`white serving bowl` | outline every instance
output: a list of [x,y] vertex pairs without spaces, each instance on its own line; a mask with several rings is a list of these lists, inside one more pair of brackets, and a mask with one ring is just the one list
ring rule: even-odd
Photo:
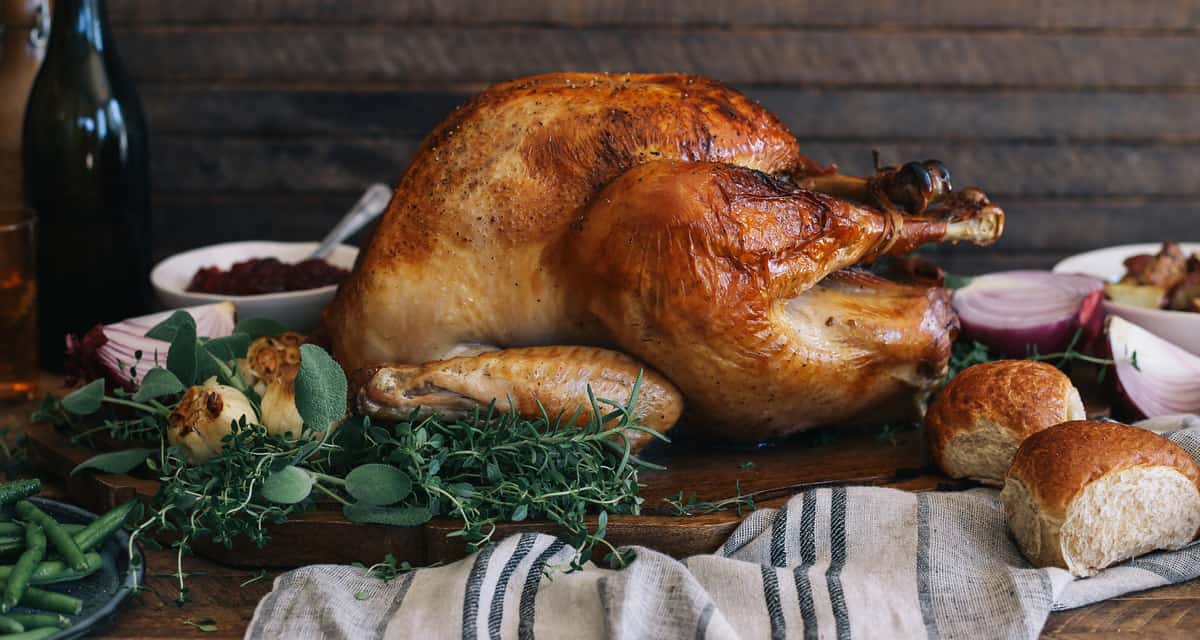
[[[243,241],[208,246],[177,254],[158,263],[150,273],[151,281],[162,304],[169,308],[178,308],[230,300],[236,304],[238,319],[259,318],[271,318],[292,329],[304,331],[317,327],[323,307],[333,298],[337,287],[333,285],[307,290],[244,296],[235,296],[190,292],[185,290],[199,268],[214,266],[224,270],[229,269],[234,263],[254,258],[276,258],[285,263],[295,263],[307,258],[319,245],[315,242],[298,243],[255,241]],[[342,244],[336,247],[326,259],[330,264],[347,269],[352,268],[358,252],[356,247]]]
[[[1193,353],[1200,355],[1200,313],[1134,307],[1105,300],[1105,307],[1108,313],[1119,316]],[[1117,282],[1125,273],[1123,262],[1128,257],[1139,254],[1157,254],[1161,247],[1161,243],[1144,243],[1109,247],[1072,256],[1055,265],[1052,271],[1060,273],[1077,273],[1095,276],[1109,282]],[[1179,243],[1184,253],[1189,255],[1200,250],[1200,243],[1186,243]]]

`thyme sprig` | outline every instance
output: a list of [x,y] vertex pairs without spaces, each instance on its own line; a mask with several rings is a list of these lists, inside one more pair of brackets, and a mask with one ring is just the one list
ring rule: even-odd
[[737,494],[733,497],[715,501],[702,501],[694,494],[686,498],[683,491],[678,492],[675,496],[663,500],[673,511],[673,515],[682,516],[695,516],[729,510],[736,510],[739,517],[743,515],[743,511],[752,511],[757,508],[752,494],[744,494],[741,489],[740,480],[735,483]]
[[[1115,364],[1112,359],[1095,356],[1084,352],[1078,348],[1082,337],[1082,329],[1077,329],[1068,344],[1062,351],[1040,355],[1035,345],[1031,345],[1025,357],[1026,359],[1049,362],[1062,369],[1074,362],[1082,362],[1101,366],[1097,374],[1097,382],[1103,383],[1109,368]],[[961,340],[953,344],[950,359],[948,381],[970,366],[1001,359],[989,353],[988,347],[976,341]],[[1137,352],[1131,355],[1133,364],[1137,368]]]

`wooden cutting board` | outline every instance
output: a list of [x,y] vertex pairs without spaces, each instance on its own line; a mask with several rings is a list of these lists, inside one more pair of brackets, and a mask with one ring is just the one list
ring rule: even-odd
[[[667,467],[666,471],[643,473],[644,514],[636,516],[611,516],[608,523],[608,539],[615,545],[642,545],[676,557],[714,552],[742,519],[735,510],[695,516],[679,516],[662,501],[679,493],[712,502],[741,494],[752,496],[758,506],[778,506],[804,488],[832,485],[885,485],[918,491],[961,486],[937,474],[929,465],[921,432],[913,430],[884,435],[877,429],[834,431],[826,444],[815,444],[816,438],[759,447],[737,448],[655,443],[642,456]],[[233,566],[286,567],[305,564],[375,561],[390,553],[415,565],[454,560],[467,554],[462,540],[445,536],[460,527],[455,520],[440,518],[419,527],[408,528],[350,523],[333,504],[316,510],[292,516],[288,523],[270,528],[271,543],[260,550],[244,540],[232,548],[193,543],[199,555]],[[71,477],[70,470],[97,452],[71,443],[52,426],[37,423],[28,427],[30,459],[39,471],[61,478],[74,501],[91,510],[103,511],[136,497],[149,500],[158,490],[158,481],[124,475],[84,472]],[[549,522],[526,521],[498,526],[495,539],[526,531],[554,532]]]

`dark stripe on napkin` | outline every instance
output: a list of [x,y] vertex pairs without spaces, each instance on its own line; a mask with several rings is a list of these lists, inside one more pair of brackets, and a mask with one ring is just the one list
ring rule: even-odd
[[715,605],[709,602],[702,611],[698,621],[696,632],[695,637],[694,635],[695,640],[705,640],[707,633],[707,629],[711,620],[712,615],[715,609]]
[[799,607],[804,627],[804,636],[806,640],[816,640],[818,636],[818,622],[808,573],[816,560],[815,540],[816,506],[816,492],[809,491],[803,495],[799,538],[800,542],[800,565],[795,568],[793,572]]
[[532,640],[534,636],[534,621],[536,596],[545,565],[554,555],[564,548],[565,542],[560,539],[555,539],[553,543],[540,554],[531,565],[523,586],[519,608],[519,626],[518,635],[521,640]]
[[826,573],[827,582],[833,614],[835,619],[838,640],[846,640],[850,638],[850,632],[847,608],[840,575],[846,561],[846,516],[847,496],[845,487],[837,487],[832,490],[831,495],[830,547],[831,561]]
[[527,556],[538,536],[533,533],[523,533],[519,539],[515,551],[504,566],[492,598],[488,619],[489,639],[494,640],[499,640],[503,616],[503,609],[508,583],[520,562]]
[[916,495],[917,513],[917,547],[916,568],[917,590],[922,618],[929,640],[938,640],[940,636],[933,610],[930,559],[930,511],[928,495],[920,492]]
[[483,580],[486,575],[489,561],[495,549],[496,544],[489,544],[479,551],[470,571],[465,588],[462,619],[464,640],[475,640],[477,636],[476,624],[479,611],[480,592]]
[[783,567],[787,565],[786,550],[786,540],[788,513],[788,509],[785,504],[775,515],[772,525],[770,548],[770,556],[773,567]]
[[769,617],[772,640],[781,640],[786,638],[786,626],[783,614],[779,590],[778,578],[775,567],[761,566],[764,596]]

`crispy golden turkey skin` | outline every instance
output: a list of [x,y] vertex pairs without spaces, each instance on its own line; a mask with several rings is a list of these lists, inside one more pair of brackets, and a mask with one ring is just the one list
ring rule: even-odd
[[[683,394],[694,429],[727,440],[760,440],[824,425],[908,415],[945,371],[956,322],[942,288],[900,284],[844,269],[885,254],[904,254],[924,242],[947,240],[994,241],[1003,229],[1003,213],[976,190],[951,191],[946,170],[934,161],[884,168],[870,178],[844,177],[800,154],[798,143],[777,118],[741,94],[712,80],[686,75],[551,74],[495,85],[456,111],[428,136],[398,183],[391,204],[324,317],[323,332],[346,369],[420,365],[454,358],[455,395],[482,400],[487,391],[475,368],[505,373],[504,388],[517,396],[566,408],[585,400],[578,382],[617,361],[606,350],[617,350],[662,375],[650,377],[658,415],[675,415],[662,399]],[[524,347],[553,345],[599,347],[555,352],[553,386]],[[430,390],[390,387],[397,408]],[[366,410],[389,416],[377,392]]]

